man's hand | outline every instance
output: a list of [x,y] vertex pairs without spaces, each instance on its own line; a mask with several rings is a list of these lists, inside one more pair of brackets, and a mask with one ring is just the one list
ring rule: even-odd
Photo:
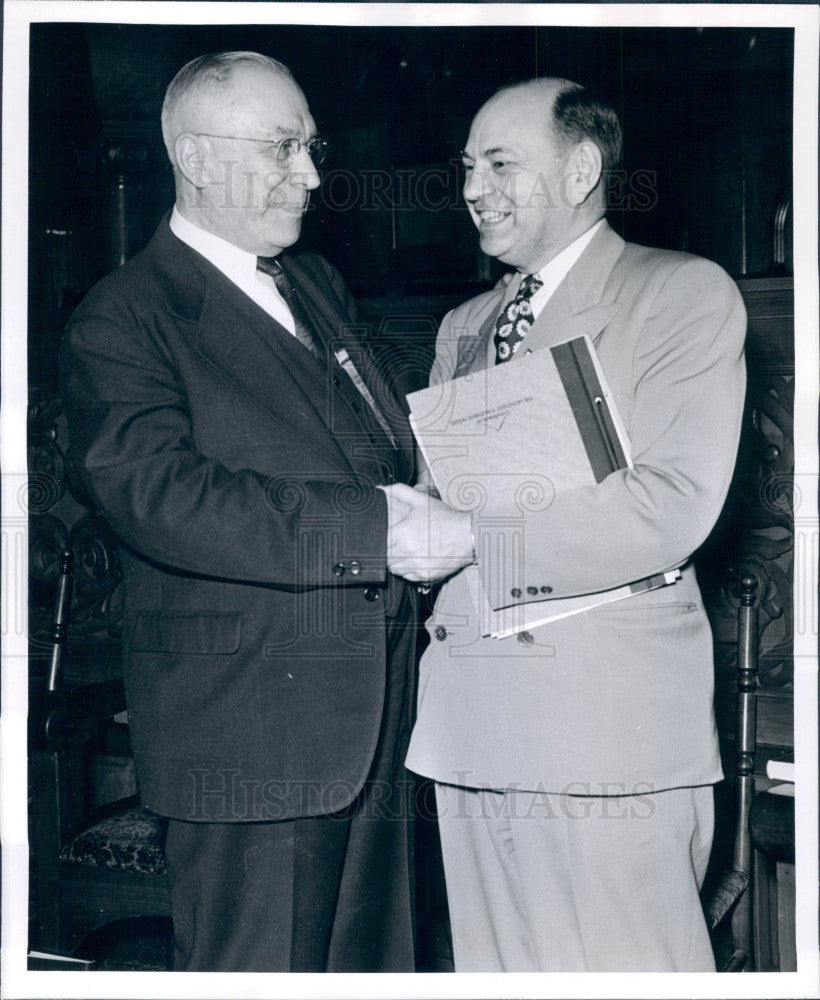
[[453,574],[473,561],[473,541],[471,517],[468,513],[456,511],[435,498],[403,484],[383,487],[388,503],[388,568],[395,574],[413,582],[428,584],[436,582]]

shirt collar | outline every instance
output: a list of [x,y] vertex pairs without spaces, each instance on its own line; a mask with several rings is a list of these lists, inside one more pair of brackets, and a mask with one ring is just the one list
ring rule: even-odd
[[604,224],[603,217],[595,224],[565,248],[536,273],[543,283],[542,288],[536,293],[538,298],[547,299],[555,290],[579,258],[594,236]]
[[257,256],[234,245],[222,238],[195,225],[180,214],[175,205],[170,220],[170,228],[176,236],[205,258],[236,284],[242,287],[246,287],[255,280],[257,264]]

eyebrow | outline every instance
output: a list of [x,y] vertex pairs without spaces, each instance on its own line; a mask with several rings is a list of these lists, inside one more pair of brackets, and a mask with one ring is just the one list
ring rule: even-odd
[[[499,146],[501,147],[494,147],[483,151],[478,155],[488,158],[500,154],[511,155],[515,155],[513,151],[508,147]],[[473,160],[475,158],[472,155],[463,150],[458,155],[463,159]]]
[[[301,129],[301,125],[293,125],[289,126],[285,125],[277,125],[267,129],[262,129],[262,131],[266,131],[285,138],[292,137],[297,137]],[[313,134],[307,138],[309,139],[314,137],[318,134],[314,128]]]
[[284,137],[291,137],[295,135],[298,130],[293,128],[289,128],[285,126],[278,125],[267,131],[272,131],[276,135]]

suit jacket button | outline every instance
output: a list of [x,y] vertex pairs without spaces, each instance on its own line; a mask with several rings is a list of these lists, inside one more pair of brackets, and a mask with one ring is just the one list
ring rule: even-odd
[[527,589],[527,594],[532,596],[537,595],[539,589],[533,586],[529,586],[525,589]]
[[447,636],[447,629],[443,626],[440,625],[435,628],[434,633],[435,638],[440,641],[444,641]]
[[333,381],[333,385],[338,388],[341,384],[338,375],[334,375],[332,381]]
[[349,568],[352,575],[356,576],[361,573],[361,564],[357,561],[350,561]]
[[534,644],[535,640],[531,633],[527,631],[523,631],[517,635],[517,641],[522,645],[526,646],[530,646]]
[[521,589],[516,587],[517,588],[512,588],[511,592],[511,596],[515,598],[521,597],[522,593]]
[[334,575],[340,577],[344,575],[346,567],[342,563],[338,563],[333,566],[333,570]]
[[541,593],[548,594],[552,593],[553,588],[550,586],[548,586],[544,585],[546,586],[541,586],[540,591],[541,589]]
[[365,600],[372,603],[378,600],[380,595],[378,589],[370,587],[370,588],[365,589],[364,594]]

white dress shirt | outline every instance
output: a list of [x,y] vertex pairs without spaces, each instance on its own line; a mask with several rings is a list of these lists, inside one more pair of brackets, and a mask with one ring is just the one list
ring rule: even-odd
[[551,260],[539,271],[535,272],[544,284],[532,297],[530,301],[534,319],[536,319],[548,301],[594,236],[605,222],[601,219]]
[[208,260],[233,283],[292,334],[295,332],[295,323],[291,312],[270,276],[257,271],[257,256],[239,248],[220,237],[195,225],[181,215],[174,206],[170,221],[170,228],[177,237]]

